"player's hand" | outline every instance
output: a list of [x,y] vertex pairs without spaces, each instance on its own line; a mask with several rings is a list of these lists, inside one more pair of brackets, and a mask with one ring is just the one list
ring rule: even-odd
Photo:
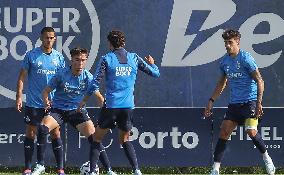
[[45,105],[44,109],[45,107],[45,112],[49,112],[47,111],[51,108],[52,102],[49,100],[44,100],[44,107]]
[[77,109],[77,112],[81,112],[81,111],[84,107],[86,104],[86,102],[84,100],[80,102]]
[[148,64],[154,64],[154,62],[155,62],[153,57],[150,55],[149,55],[145,57],[145,61],[146,60]]
[[104,105],[104,97],[102,96],[97,96],[97,100],[98,106],[103,107]]
[[261,118],[264,113],[263,111],[262,104],[261,103],[257,103],[256,105],[255,114],[256,119],[257,118]]
[[203,115],[205,117],[210,117],[212,114],[212,110],[213,104],[210,100],[204,110]]
[[20,112],[22,112],[22,98],[17,98],[16,101],[16,110]]

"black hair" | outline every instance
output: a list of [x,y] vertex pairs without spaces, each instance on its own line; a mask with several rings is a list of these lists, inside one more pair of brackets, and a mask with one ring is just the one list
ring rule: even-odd
[[107,37],[108,40],[114,48],[124,47],[125,43],[125,37],[123,32],[116,30],[114,30],[110,32],[109,33]]
[[87,49],[78,47],[71,49],[70,52],[71,57],[76,56],[74,55],[86,54],[88,56],[89,53]]
[[222,35],[222,38],[225,40],[229,40],[233,38],[237,38],[240,39],[241,37],[241,35],[239,31],[231,29],[228,29],[224,31]]
[[50,27],[44,27],[43,29],[42,27],[41,34],[41,35],[45,33],[46,32],[54,32],[55,34],[55,32],[54,28]]

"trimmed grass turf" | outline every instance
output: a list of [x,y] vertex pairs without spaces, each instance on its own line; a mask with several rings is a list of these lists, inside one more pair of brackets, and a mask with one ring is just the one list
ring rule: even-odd
[[[19,173],[0,173],[0,175],[19,175]],[[185,175],[208,175],[206,174],[182,174]],[[55,174],[46,173],[43,175],[53,175]],[[142,174],[145,175],[159,175],[157,174]],[[237,175],[235,174],[222,174],[225,175]],[[78,174],[67,174],[70,175],[80,175]],[[240,175],[249,175],[247,174],[237,174]],[[125,175],[132,175],[130,174],[122,174]],[[170,174],[162,174],[165,175],[170,175]],[[182,175],[180,174],[175,174],[178,175]],[[174,175],[172,173],[171,175]],[[103,175],[102,173],[101,175]],[[118,175],[120,175],[119,173]]]

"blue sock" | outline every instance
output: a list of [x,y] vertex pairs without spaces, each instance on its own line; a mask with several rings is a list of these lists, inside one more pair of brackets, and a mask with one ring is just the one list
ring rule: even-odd
[[111,170],[111,167],[110,162],[108,158],[107,154],[103,145],[101,144],[100,143],[101,150],[99,158],[102,164],[105,168],[107,171]]
[[90,159],[90,171],[89,173],[95,172],[95,169],[96,165],[98,162],[101,150],[101,143],[95,141],[91,143],[90,146],[89,161]]
[[34,147],[34,139],[31,139],[27,137],[25,137],[24,143],[24,147],[25,163],[25,169],[31,169],[32,155],[33,157]]
[[225,151],[226,147],[227,140],[221,139],[219,138],[215,148],[214,157],[214,162],[221,162],[222,159]]
[[37,158],[38,162],[36,163],[43,165],[44,165],[44,155],[46,147],[47,141],[47,135],[49,132],[49,128],[44,125],[39,125],[38,129],[37,144]]
[[122,146],[127,157],[131,165],[133,170],[139,169],[138,166],[137,158],[136,155],[133,145],[132,146],[131,142],[127,141],[128,142],[124,142],[122,145]]
[[262,154],[266,152],[266,149],[265,144],[262,138],[261,139],[261,135],[258,133],[254,136],[256,137],[251,137],[252,140],[254,144]]
[[63,169],[63,146],[61,138],[56,138],[58,139],[53,139],[52,142],[52,146],[55,157],[56,158],[57,166],[58,169]]
[[[111,170],[111,167],[110,162],[106,153],[104,146],[100,143],[100,148],[101,152],[100,153],[99,158],[102,164],[105,168],[107,171]],[[93,144],[94,140],[93,139],[93,134],[89,136],[88,139],[89,143],[92,144]],[[90,156],[94,156],[92,155],[90,154]]]

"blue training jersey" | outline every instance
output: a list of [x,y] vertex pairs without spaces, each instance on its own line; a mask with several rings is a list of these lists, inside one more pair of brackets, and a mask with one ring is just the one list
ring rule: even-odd
[[257,98],[257,86],[256,82],[252,79],[251,73],[257,70],[257,68],[258,68],[254,59],[248,52],[241,50],[235,58],[233,58],[227,54],[224,56],[221,62],[220,67],[222,73],[227,77],[230,90],[230,102],[231,104],[238,103],[242,103],[254,100],[258,99]]
[[50,81],[48,85],[51,89],[55,89],[54,96],[52,102],[52,108],[55,108],[65,110],[72,110],[76,109],[86,93],[89,85],[93,78],[93,75],[88,71],[84,69],[80,75],[79,76],[75,76],[72,74],[71,67],[66,67],[66,68],[59,71],[56,74]]
[[[28,87],[26,91],[26,105],[30,107],[38,108],[42,108],[44,107],[42,97],[42,91],[47,85],[49,81],[55,74],[58,70],[65,67],[65,63],[64,58],[61,53],[52,48],[52,53],[48,54],[47,54],[42,51],[41,47],[37,47],[30,51],[26,53],[26,54],[22,63],[22,69],[26,70],[28,73]],[[51,92],[50,97],[51,99],[53,95]]]
[[102,57],[101,57],[100,61],[89,90],[88,91],[88,95],[90,95],[95,91],[99,91],[100,82],[105,73],[105,92],[106,108],[134,108],[134,87],[138,69],[153,77],[159,77],[160,73],[158,68],[155,64],[149,65],[140,57],[135,53],[128,53],[125,49],[121,48],[122,49],[117,49],[108,53]]

